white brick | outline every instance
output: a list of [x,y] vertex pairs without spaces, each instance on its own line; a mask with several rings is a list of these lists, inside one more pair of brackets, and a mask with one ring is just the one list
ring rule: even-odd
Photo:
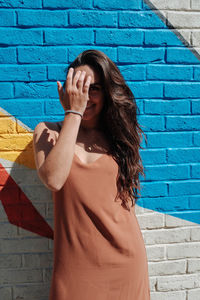
[[200,299],[200,289],[196,289],[194,290],[188,290],[188,296],[187,300],[196,300]]
[[186,292],[182,291],[175,292],[175,291],[173,292],[154,292],[156,293],[152,292],[151,295],[151,300],[186,300]]
[[0,254],[3,253],[13,253],[30,252],[34,252],[47,251],[48,249],[48,239],[42,238],[30,238],[6,239],[2,239],[0,245]]
[[53,273],[53,268],[47,268],[49,269],[45,269],[44,272],[44,282],[48,283],[49,282],[51,281]]
[[167,254],[167,258],[170,259],[187,258],[193,257],[195,258],[200,257],[200,242],[198,243],[193,242],[191,243],[178,244],[172,245],[168,245],[166,246]]
[[172,23],[174,28],[199,28],[200,26],[200,16],[198,12],[179,12],[175,11],[177,12],[168,12],[167,17],[169,22]]
[[18,254],[1,254],[0,257],[0,264],[1,268],[15,268],[19,267],[19,269],[22,265],[22,258],[20,254],[16,255]]
[[12,171],[12,177],[19,186],[24,187],[22,186],[33,185],[41,185],[41,182],[38,176],[37,175],[35,170],[33,170],[23,167],[25,168],[13,168]]
[[25,270],[19,269],[0,269],[0,284],[18,283],[27,282],[42,282],[42,270],[34,269]]
[[48,268],[53,266],[53,257],[52,253],[46,252],[48,253],[34,254],[23,254],[23,267],[26,268],[39,268],[43,267],[44,268]]
[[28,185],[21,185],[21,186],[23,189],[23,191],[27,196],[33,203],[37,202],[38,203],[43,203],[45,202],[50,203],[54,200],[52,200],[52,196],[51,191],[46,188],[45,186],[41,185],[36,185],[32,186]]
[[47,210],[46,215],[49,219],[50,216],[50,218],[54,217],[54,204],[52,203],[48,203],[47,206]]
[[137,215],[145,213],[144,212],[144,208],[136,204],[135,207],[135,214]]
[[4,300],[8,300],[12,299],[12,288],[10,287],[0,287],[0,292],[1,298],[2,300],[6,299]]
[[190,273],[195,273],[200,272],[200,259],[188,259],[188,268],[187,272]]
[[197,275],[192,275],[184,274],[186,275],[174,276],[168,276],[158,277],[157,282],[157,290],[160,291],[168,291],[179,290],[190,289],[198,287],[200,287],[200,280],[199,282],[200,277]]
[[149,281],[150,291],[155,291],[156,290],[156,286],[157,278],[152,276],[150,278],[149,276]]
[[[20,299],[27,300],[31,300],[48,299],[49,295],[50,285],[43,282],[42,284],[30,284],[26,286],[25,284],[16,286],[13,286],[13,299],[16,300],[22,300]],[[6,297],[5,300],[7,300]]]
[[198,0],[191,0],[191,8],[196,10],[200,10],[200,1]]
[[200,44],[200,30],[196,30],[192,32],[192,45],[198,47]]
[[165,252],[166,250],[165,251],[165,246],[146,246],[146,250],[148,261],[157,261],[164,260],[166,256]]
[[178,32],[182,35],[180,36],[184,36],[183,37],[186,41],[190,41],[191,34],[191,30],[186,30],[188,29],[183,30],[185,29],[180,29]]
[[183,229],[181,228],[182,229],[177,228],[179,229],[169,229],[159,230],[161,229],[153,230],[148,230],[144,232],[143,233],[145,244],[157,244],[170,243],[181,242],[190,241],[190,228]]
[[10,223],[1,223],[0,226],[0,235],[1,239],[3,237],[16,237],[17,235],[17,226],[14,225]]
[[186,9],[190,9],[190,0],[170,0],[150,0],[150,1],[157,9],[161,9],[167,10],[165,9],[172,10],[174,9],[179,10]]
[[151,276],[169,275],[178,274],[185,274],[186,272],[186,260],[179,260],[175,261],[170,261],[158,262],[150,263],[148,264],[149,274]]
[[186,227],[190,226],[194,226],[194,223],[180,218],[176,217],[166,214],[165,217],[165,227],[169,227],[167,228],[174,227],[180,227],[184,226]]
[[198,225],[199,226],[195,228],[191,228],[191,240],[194,241],[200,241],[200,226]]
[[163,228],[164,226],[164,214],[158,213],[150,213],[152,214],[139,215],[138,218],[138,222],[140,226],[141,229],[148,229],[159,228]]

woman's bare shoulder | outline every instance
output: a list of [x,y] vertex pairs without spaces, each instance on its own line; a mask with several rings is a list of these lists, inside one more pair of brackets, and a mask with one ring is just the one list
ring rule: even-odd
[[39,130],[47,129],[48,131],[57,132],[59,131],[60,127],[59,125],[63,122],[58,121],[60,122],[58,122],[42,121],[38,123],[35,128],[34,131]]

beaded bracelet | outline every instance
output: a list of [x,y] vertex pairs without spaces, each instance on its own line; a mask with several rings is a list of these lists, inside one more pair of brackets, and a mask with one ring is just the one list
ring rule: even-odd
[[78,114],[82,117],[81,118],[84,116],[79,112],[74,110],[65,110],[65,115],[68,113],[72,112],[73,113]]

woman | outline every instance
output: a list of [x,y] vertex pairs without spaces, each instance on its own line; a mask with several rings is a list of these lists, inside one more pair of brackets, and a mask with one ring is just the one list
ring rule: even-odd
[[67,77],[64,86],[57,82],[60,101],[65,111],[64,121],[58,122],[41,122],[34,129],[34,152],[38,175],[46,187],[52,191],[54,206],[54,262],[50,293],[50,300],[150,300],[150,295],[147,258],[142,234],[135,213],[133,202],[137,200],[137,191],[140,187],[139,182],[139,172],[144,175],[139,153],[141,130],[137,122],[136,113],[137,108],[133,94],[125,82],[118,68],[103,52],[96,50],[87,50],[82,53],[69,65]]

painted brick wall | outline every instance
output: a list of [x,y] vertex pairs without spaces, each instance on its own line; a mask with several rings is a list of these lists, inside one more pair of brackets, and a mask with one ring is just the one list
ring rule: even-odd
[[53,204],[50,191],[45,188],[37,176],[33,157],[32,132],[39,121],[58,121],[63,119],[63,110],[58,98],[56,80],[64,82],[66,75],[65,70],[68,65],[78,54],[86,49],[99,49],[106,53],[118,66],[135,96],[139,110],[138,118],[147,137],[147,144],[143,141],[141,153],[145,169],[146,179],[141,178],[141,197],[136,206],[136,212],[145,242],[149,266],[149,277],[151,289],[151,300],[200,300],[200,115],[200,67],[199,44],[200,26],[200,2],[196,0],[144,0],[119,1],[115,0],[59,0],[1,0],[0,6],[0,179],[0,300],[48,300],[49,290],[52,271],[53,227]]

